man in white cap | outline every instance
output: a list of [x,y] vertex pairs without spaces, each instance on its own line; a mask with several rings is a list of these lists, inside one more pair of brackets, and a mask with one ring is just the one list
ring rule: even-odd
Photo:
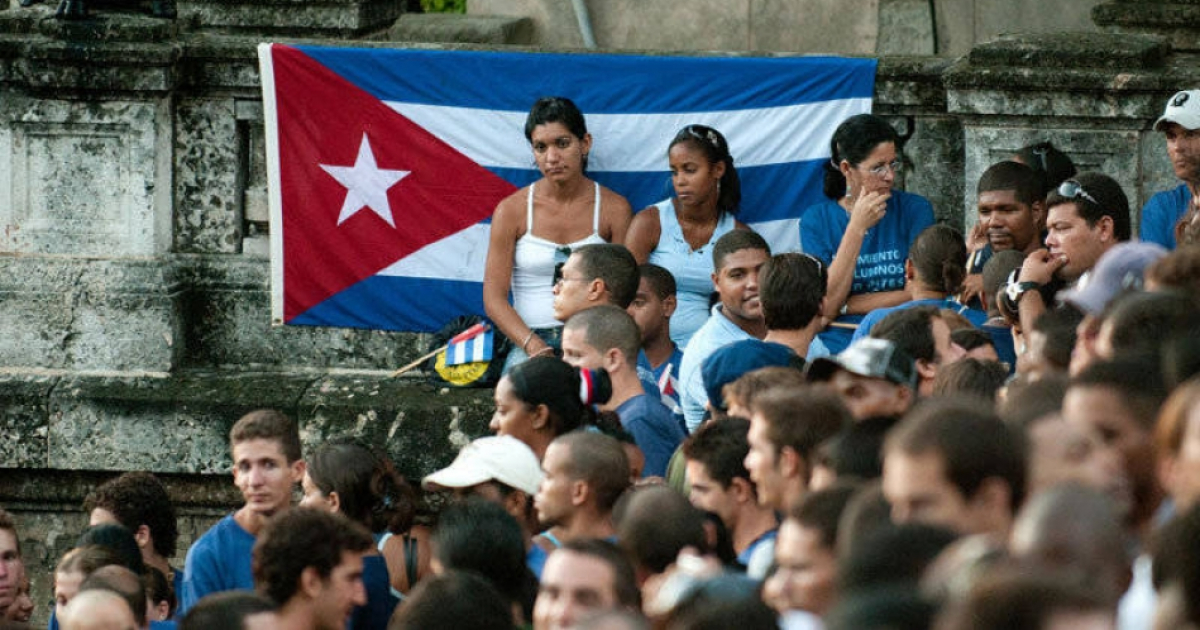
[[1167,144],[1167,152],[1176,176],[1183,182],[1176,188],[1155,194],[1142,208],[1139,231],[1141,240],[1157,243],[1172,250],[1177,246],[1177,228],[1184,219],[1200,216],[1200,198],[1197,194],[1197,188],[1200,184],[1200,90],[1195,89],[1178,92],[1170,98],[1162,116],[1155,122],[1154,129],[1163,133]]
[[463,499],[476,496],[502,505],[521,525],[527,548],[527,565],[539,577],[548,551],[532,542],[532,536],[540,530],[533,504],[533,500],[544,475],[536,455],[526,444],[510,436],[490,436],[477,439],[462,449],[451,465],[423,478],[423,487],[433,490],[444,489],[452,490],[456,498]]

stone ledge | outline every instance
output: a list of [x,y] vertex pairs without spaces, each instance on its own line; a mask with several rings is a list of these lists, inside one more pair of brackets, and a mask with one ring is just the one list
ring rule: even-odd
[[975,46],[967,56],[970,64],[977,67],[1074,68],[1091,68],[1115,70],[1124,72],[1160,68],[1171,49],[1163,38],[1146,35],[1122,35],[1103,33],[1056,33],[1052,34],[1028,34],[1003,36],[995,40]]
[[0,439],[0,463],[0,467],[28,469],[47,468],[62,470],[148,470],[158,473],[225,474],[231,466],[226,435],[236,419],[253,408],[278,408],[297,420],[307,450],[334,436],[351,434],[386,448],[404,475],[414,480],[448,463],[460,447],[486,432],[492,409],[491,391],[438,388],[419,378],[396,378],[381,372],[263,372],[191,371],[170,375],[57,375],[39,371],[10,371],[0,374]]
[[429,42],[495,44],[518,44],[527,45],[531,43],[533,25],[531,19],[502,16],[436,14],[406,14],[399,17],[387,32],[386,40],[401,42]]
[[[74,507],[82,506],[85,498],[95,487],[121,474],[113,471],[83,471],[23,468],[1,468],[0,473],[0,504],[9,505],[15,502],[36,504],[59,503]],[[227,475],[212,475],[156,473],[166,487],[176,509],[209,508],[229,509],[241,503],[241,497]]]
[[186,21],[195,29],[236,33],[283,34],[302,36],[358,37],[382,31],[391,25],[402,13],[402,4],[393,0],[178,0],[179,19]]

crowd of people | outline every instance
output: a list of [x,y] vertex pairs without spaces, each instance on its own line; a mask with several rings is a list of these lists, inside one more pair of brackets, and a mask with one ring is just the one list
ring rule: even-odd
[[[1077,173],[1068,156],[1043,142],[985,169],[977,184],[977,221],[967,234],[936,222],[928,200],[892,188],[903,164],[901,140],[887,122],[870,114],[849,118],[833,133],[823,203],[805,211],[800,228],[804,253],[774,253],[764,239],[737,220],[740,185],[725,135],[705,125],[685,126],[667,148],[675,195],[634,215],[627,201],[585,175],[591,140],[579,108],[565,98],[544,98],[534,105],[525,128],[542,178],[501,202],[493,220],[485,293],[488,315],[513,346],[494,394],[493,435],[476,439],[414,489],[378,449],[346,437],[303,453],[295,422],[276,410],[256,410],[237,421],[229,434],[234,479],[245,503],[192,543],[182,569],[171,566],[179,532],[164,484],[147,472],[126,473],[96,488],[85,501],[91,525],[55,568],[52,628],[507,629],[779,628],[794,629],[1200,629],[1200,243],[1200,89],[1174,95],[1153,127],[1164,134],[1180,187],[1153,197],[1140,214],[1140,240],[1134,238],[1129,201],[1116,181],[1100,172]],[[0,510],[0,628],[21,628],[34,612],[17,523]],[[446,498],[431,524],[418,520],[422,490]]]

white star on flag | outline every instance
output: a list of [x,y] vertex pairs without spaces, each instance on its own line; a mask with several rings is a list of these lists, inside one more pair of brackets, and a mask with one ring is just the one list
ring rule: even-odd
[[378,167],[366,134],[364,133],[356,161],[353,167],[318,164],[321,168],[348,190],[337,223],[340,225],[364,207],[368,208],[394,228],[395,224],[387,197],[387,190],[411,173],[411,171],[384,169]]

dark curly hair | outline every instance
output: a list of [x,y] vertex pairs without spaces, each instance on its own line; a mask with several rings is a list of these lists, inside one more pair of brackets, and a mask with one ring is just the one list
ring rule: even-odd
[[156,476],[148,472],[139,471],[125,473],[98,486],[84,500],[84,510],[89,513],[98,507],[112,514],[121,525],[134,532],[142,525],[146,525],[151,533],[155,550],[159,555],[169,558],[175,554],[177,547],[178,532],[176,511],[164,485]]
[[300,575],[307,567],[313,567],[322,580],[328,579],[334,569],[341,563],[343,552],[364,553],[373,547],[373,540],[369,532],[361,525],[340,514],[309,508],[300,507],[288,510],[272,518],[260,534],[253,549],[252,569],[257,591],[270,598],[278,605],[282,605],[291,599],[298,589]]

